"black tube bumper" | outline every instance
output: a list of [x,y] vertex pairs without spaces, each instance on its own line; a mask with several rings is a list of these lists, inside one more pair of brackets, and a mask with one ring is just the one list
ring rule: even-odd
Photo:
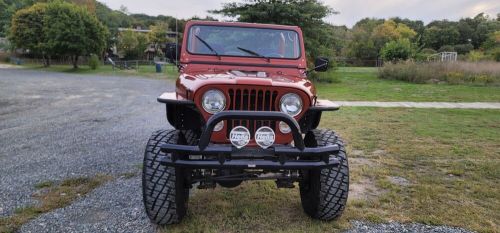
[[[290,116],[280,112],[244,111],[225,111],[213,115],[208,121],[205,129],[202,134],[198,145],[191,146],[189,145],[165,144],[161,145],[161,151],[167,153],[171,153],[171,156],[164,156],[159,160],[162,164],[176,167],[195,168],[224,169],[268,169],[272,170],[307,169],[319,169],[337,166],[339,165],[339,159],[329,156],[339,152],[339,145],[332,145],[310,148],[306,148],[297,122]],[[294,147],[290,146],[276,145],[266,149],[258,147],[250,147],[239,149],[229,145],[210,144],[210,138],[214,127],[219,121],[232,119],[276,120],[285,122],[290,126],[294,141]],[[188,155],[201,155],[210,157],[211,159],[190,160]]]

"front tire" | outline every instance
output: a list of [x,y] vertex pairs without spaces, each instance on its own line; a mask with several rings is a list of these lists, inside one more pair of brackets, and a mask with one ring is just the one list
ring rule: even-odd
[[186,214],[189,194],[189,187],[186,180],[187,176],[187,172],[183,169],[166,166],[160,164],[159,160],[162,156],[171,157],[171,153],[165,153],[160,151],[160,146],[165,143],[172,144],[179,144],[185,141],[183,134],[176,130],[161,130],[153,133],[147,144],[144,157],[142,182],[143,192],[143,199],[147,215],[153,223],[160,225],[166,225],[179,223]]
[[347,201],[349,186],[349,172],[347,156],[343,142],[333,130],[312,130],[306,134],[305,141],[307,147],[314,147],[338,144],[340,149],[339,153],[330,155],[330,157],[335,157],[339,159],[340,166],[318,170],[311,170],[303,171],[303,180],[299,183],[302,205],[305,212],[312,218],[326,221],[335,219],[341,216]]

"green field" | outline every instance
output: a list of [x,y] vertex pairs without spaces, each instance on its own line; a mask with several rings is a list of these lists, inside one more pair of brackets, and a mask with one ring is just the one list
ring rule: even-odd
[[276,189],[274,182],[247,182],[243,185],[234,189],[196,190],[191,199],[187,218],[179,225],[165,228],[164,232],[329,232],[347,228],[350,220],[364,220],[372,222],[384,222],[392,220],[403,222],[417,222],[434,225],[451,225],[481,232],[497,232],[500,221],[500,187],[500,116],[500,110],[446,110],[359,108],[344,108],[338,112],[325,114],[320,127],[336,129],[345,139],[350,156],[351,188],[348,204],[343,216],[338,221],[324,222],[312,220],[302,212],[298,189]]
[[417,84],[400,81],[390,80],[385,80],[377,78],[377,68],[347,68],[341,67],[336,70],[320,74],[324,76],[331,76],[339,82],[328,84],[322,83],[316,85],[320,97],[332,100],[367,101],[435,101],[458,102],[500,102],[500,87],[490,86],[457,85],[439,84]]

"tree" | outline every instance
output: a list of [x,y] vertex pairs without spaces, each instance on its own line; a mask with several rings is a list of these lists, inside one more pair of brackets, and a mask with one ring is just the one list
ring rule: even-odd
[[121,51],[123,56],[127,59],[135,59],[139,57],[144,51],[148,45],[148,41],[147,36],[141,33],[138,33],[131,30],[127,30],[121,32],[118,37],[117,46],[119,51]]
[[412,44],[408,38],[403,38],[396,41],[392,41],[387,43],[382,49],[381,52],[381,56],[384,60],[389,61],[395,61],[406,60],[414,55],[415,51]]
[[38,3],[29,8],[20,10],[16,12],[12,19],[12,25],[10,29],[10,41],[18,48],[22,48],[27,49],[31,52],[38,55],[42,55],[44,59],[44,66],[50,66],[50,57],[52,53],[49,47],[44,31],[45,30],[44,19],[46,15],[47,8],[47,4],[43,3]]
[[46,14],[43,21],[44,25],[44,35],[47,41],[48,47],[52,53],[63,55],[68,55],[72,57],[73,68],[78,68],[78,60],[81,55],[101,54],[104,49],[106,44],[107,30],[98,20],[95,15],[90,14],[86,9],[69,3],[57,1],[53,1],[48,4]]
[[446,26],[431,26],[425,29],[422,40],[423,44],[427,47],[430,47],[436,50],[438,50],[441,46],[446,45],[454,45],[458,43],[460,34],[457,28],[453,25],[450,24]]
[[149,42],[154,45],[155,50],[156,54],[161,49],[161,45],[170,42],[169,38],[167,37],[168,25],[164,23],[160,22],[162,23],[158,23],[150,28],[151,31],[149,32],[147,37]]
[[320,55],[333,55],[333,46],[331,38],[332,34],[332,28],[327,25],[323,20],[326,16],[337,13],[332,8],[317,0],[289,0],[285,1],[257,0],[247,0],[242,3],[227,3],[223,5],[222,9],[209,11],[209,12],[235,18],[239,21],[243,22],[260,23],[280,24],[285,25],[295,25],[300,26],[304,33],[304,41],[308,55],[309,61]]
[[19,10],[28,6],[30,6],[34,4],[38,0],[0,0],[0,37],[6,37],[10,29],[11,20],[14,14]]
[[375,27],[372,33],[372,37],[376,46],[377,50],[383,47],[387,42],[397,40],[404,38],[408,39],[412,39],[418,34],[406,25],[401,23],[397,24],[394,20],[388,20],[381,24]]

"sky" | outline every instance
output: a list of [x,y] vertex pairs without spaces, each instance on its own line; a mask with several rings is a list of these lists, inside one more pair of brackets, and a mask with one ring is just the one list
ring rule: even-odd
[[[500,11],[500,0],[323,0],[323,2],[331,7],[341,13],[324,18],[326,21],[335,25],[344,25],[351,27],[359,20],[366,17],[387,18],[398,16],[404,18],[423,20],[425,24],[435,20],[445,19],[456,20],[465,17],[473,17],[479,13],[484,12],[495,18]],[[143,0],[139,1],[135,0],[99,0],[113,9],[119,9],[122,5],[128,8],[129,12],[134,13],[144,13],[150,15],[167,15],[185,19],[194,16],[203,17],[209,15],[206,10],[219,9],[223,3],[233,1],[215,0]],[[215,16],[217,18],[224,19],[218,16]]]

